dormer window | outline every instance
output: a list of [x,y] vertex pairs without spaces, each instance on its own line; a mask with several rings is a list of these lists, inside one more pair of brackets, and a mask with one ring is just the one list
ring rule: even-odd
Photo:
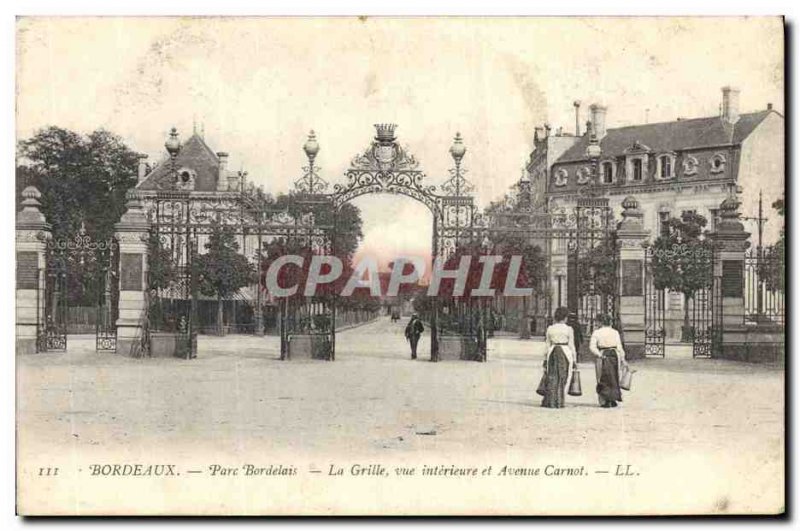
[[699,162],[696,157],[691,155],[687,155],[683,161],[683,174],[688,176],[695,175],[698,170]]
[[720,173],[724,171],[726,162],[725,156],[722,154],[715,154],[709,161],[710,165],[710,169],[711,173]]
[[590,181],[592,172],[588,166],[584,166],[579,168],[577,172],[577,182],[582,185],[586,184]]
[[178,170],[175,180],[175,188],[179,190],[184,190],[191,191],[195,189],[196,172],[190,168],[184,167]]
[[568,173],[566,169],[560,168],[555,172],[554,181],[555,185],[560,187],[566,185],[568,180]]
[[601,164],[601,180],[603,184],[610,184],[614,183],[615,177],[615,164],[611,161],[606,161]]
[[643,161],[640,157],[632,160],[631,169],[632,167],[631,176],[631,181],[636,182],[641,182],[643,178]]
[[660,179],[668,179],[674,177],[674,165],[675,167],[674,155],[669,154],[660,155],[657,159],[657,174]]

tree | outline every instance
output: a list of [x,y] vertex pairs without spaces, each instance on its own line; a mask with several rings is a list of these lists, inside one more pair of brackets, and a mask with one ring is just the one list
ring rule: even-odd
[[[135,185],[138,162],[138,154],[126,146],[121,138],[102,129],[85,136],[59,127],[51,126],[35,133],[32,137],[19,142],[17,148],[16,184],[18,202],[25,187],[33,185],[41,192],[42,211],[51,225],[55,240],[72,240],[84,231],[86,236],[98,243],[109,241],[114,233],[114,225],[125,211],[125,195],[128,189]],[[105,274],[105,266],[99,263],[108,257],[84,248],[79,267],[70,268],[67,295],[70,304],[95,305],[98,299],[97,290],[103,286],[100,276]]]
[[[785,293],[785,224],[783,224],[780,231],[780,235],[778,241],[764,249],[763,257],[759,257],[759,278],[764,281],[767,290],[774,292],[778,292]],[[782,198],[773,202],[772,206],[783,219],[785,215],[785,206],[784,199]]]
[[147,283],[149,288],[155,290],[162,290],[168,288],[177,278],[177,270],[169,250],[165,249],[158,234],[151,231],[148,237],[147,246],[148,276]]
[[105,241],[113,235],[115,224],[125,211],[125,195],[128,189],[135,186],[139,154],[129,148],[120,137],[102,129],[93,132],[86,137],[66,129],[52,126],[38,131],[33,137],[18,142],[18,161],[16,171],[17,190],[18,196],[26,186],[35,185],[42,194],[42,210],[51,225],[54,237],[60,239],[74,238],[82,226],[95,241]]
[[679,218],[670,218],[667,222],[664,234],[655,240],[653,247],[654,252],[652,260],[655,289],[661,290],[665,289],[684,294],[684,310],[682,340],[690,340],[692,332],[689,320],[689,303],[697,292],[710,287],[712,279],[712,249],[709,241],[705,239],[705,227],[707,223],[705,217],[694,212],[686,212]]
[[275,201],[275,208],[284,209],[293,216],[298,217],[310,213],[314,215],[315,223],[322,226],[335,226],[335,252],[345,263],[350,262],[357,249],[363,236],[362,229],[363,224],[358,207],[348,203],[343,204],[337,209],[331,204],[327,202],[317,203],[310,201],[304,201],[304,196],[291,195],[279,195]]
[[217,317],[218,334],[223,335],[223,307],[222,300],[232,296],[241,288],[254,282],[255,278],[254,268],[244,255],[239,253],[239,245],[232,229],[215,222],[208,241],[205,245],[207,253],[195,257],[199,282],[199,289],[204,295],[217,297],[218,306]]

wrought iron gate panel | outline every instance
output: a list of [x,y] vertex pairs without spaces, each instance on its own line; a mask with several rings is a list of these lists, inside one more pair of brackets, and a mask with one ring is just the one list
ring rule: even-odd
[[[151,229],[148,252],[151,264],[148,268],[148,278],[147,339],[152,342],[154,333],[170,334],[175,337],[175,356],[185,359],[196,358],[198,325],[197,312],[198,284],[196,264],[199,230],[198,218],[217,212],[194,204],[188,192],[160,192],[155,199],[150,213]],[[151,353],[152,343],[143,348],[147,354]]]
[[[58,351],[65,351],[67,347],[67,316],[68,306],[67,277],[68,267],[66,253],[66,249],[53,240],[47,240],[45,255],[45,268],[39,272],[43,277],[43,282],[37,282],[37,297],[41,302],[36,305],[42,308],[43,314],[37,321],[37,352]],[[38,288],[43,285],[43,290]]]
[[37,295],[42,313],[37,321],[37,352],[62,351],[67,349],[68,322],[70,303],[76,306],[95,305],[95,345],[97,351],[114,351],[116,346],[116,322],[118,299],[115,282],[116,272],[116,243],[113,239],[105,241],[94,241],[82,225],[73,239],[46,239],[45,244],[45,268],[39,272],[44,278],[37,285]]
[[108,243],[107,247],[99,252],[99,257],[101,265],[99,280],[100,286],[97,302],[95,340],[97,351],[115,352],[117,345],[117,328],[116,323],[118,315],[119,291],[119,255],[117,242],[112,239]]
[[721,320],[717,322],[721,315],[721,283],[717,281],[714,269],[714,254],[711,248],[706,246],[698,246],[686,250],[692,267],[700,271],[706,279],[703,286],[696,290],[688,300],[690,321],[689,338],[692,343],[692,353],[694,358],[711,358],[719,347],[721,335]]
[[664,289],[657,289],[655,282],[652,257],[655,251],[652,246],[647,246],[645,254],[644,305],[644,322],[645,326],[644,351],[645,356],[665,357],[665,345],[666,331],[665,326],[666,294]]
[[[619,327],[618,306],[618,269],[619,265],[614,218],[607,197],[596,197],[588,194],[577,199],[574,216],[558,213],[554,220],[554,225],[564,233],[559,235],[553,234],[557,240],[565,238],[567,250],[567,307],[574,327],[578,328],[576,342],[581,343],[588,341],[598,322],[598,317],[601,313],[610,315],[616,326]],[[580,350],[580,344],[575,346]]]

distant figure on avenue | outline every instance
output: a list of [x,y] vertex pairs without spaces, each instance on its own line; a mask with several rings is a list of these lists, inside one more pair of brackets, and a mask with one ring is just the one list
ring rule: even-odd
[[565,323],[568,313],[567,309],[561,306],[555,310],[554,319],[555,323],[549,326],[546,331],[545,340],[547,349],[544,362],[545,374],[545,385],[544,396],[541,406],[549,408],[565,408],[565,396],[576,357],[574,334],[573,328]]
[[424,327],[416,312],[411,318],[405,329],[405,336],[410,343],[411,349],[411,358],[416,360],[417,354],[416,352],[419,339],[424,330]]
[[622,400],[620,385],[620,375],[623,366],[628,366],[619,332],[611,326],[612,322],[611,316],[604,314],[597,317],[601,327],[595,330],[591,336],[589,348],[591,353],[595,356],[595,362],[597,381],[597,391],[600,406],[604,408],[617,407],[617,402]]

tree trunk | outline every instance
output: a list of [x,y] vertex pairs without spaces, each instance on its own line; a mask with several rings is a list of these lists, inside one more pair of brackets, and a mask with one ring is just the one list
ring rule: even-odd
[[530,327],[528,315],[529,310],[528,305],[528,297],[524,296],[522,299],[522,315],[519,322],[519,335],[520,339],[530,339]]
[[224,336],[223,319],[223,303],[222,298],[218,296],[217,313],[217,326],[218,336]]
[[681,340],[684,342],[688,342],[691,341],[691,334],[689,314],[689,304],[690,298],[688,294],[684,293],[684,313],[682,331],[682,336]]

